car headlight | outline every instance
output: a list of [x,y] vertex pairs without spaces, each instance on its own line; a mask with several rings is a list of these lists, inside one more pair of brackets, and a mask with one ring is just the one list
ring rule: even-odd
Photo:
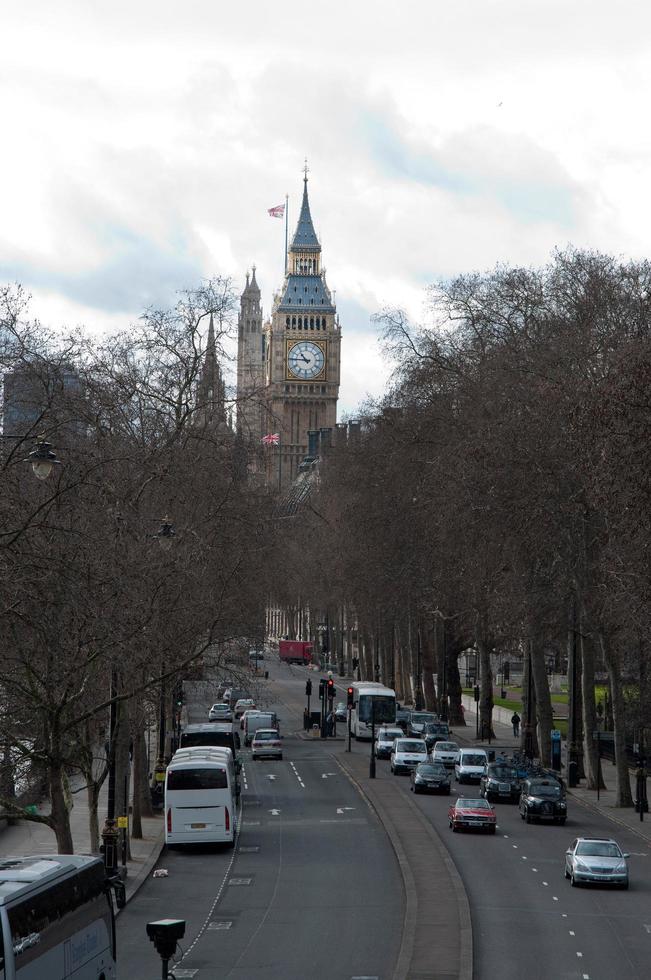
[[565,802],[561,802],[560,804],[560,808],[562,809],[566,809],[566,805],[567,806]]
[[580,871],[589,872],[590,869],[578,859],[575,859],[575,869]]

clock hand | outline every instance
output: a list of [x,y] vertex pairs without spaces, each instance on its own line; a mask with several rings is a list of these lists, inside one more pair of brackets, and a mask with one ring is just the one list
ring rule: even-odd
[[302,359],[303,359],[305,363],[309,363],[310,362],[309,358],[305,357],[305,356],[302,352],[300,355]]

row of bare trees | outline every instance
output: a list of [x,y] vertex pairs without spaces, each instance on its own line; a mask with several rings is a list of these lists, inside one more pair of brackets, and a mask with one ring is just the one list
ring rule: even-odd
[[404,700],[421,699],[432,708],[444,697],[453,722],[462,723],[458,654],[471,647],[477,652],[480,680],[480,721],[485,731],[492,724],[493,688],[492,653],[524,659],[524,736],[535,741],[535,751],[548,764],[553,716],[546,666],[550,653],[562,662],[568,652],[576,657],[576,710],[583,715],[583,759],[588,787],[597,785],[595,672],[604,671],[609,684],[615,731],[618,804],[631,805],[625,741],[633,717],[644,735],[645,666],[649,660],[651,520],[651,263],[623,262],[605,255],[570,250],[556,255],[544,269],[498,268],[486,274],[465,275],[430,289],[432,326],[415,329],[400,311],[387,310],[379,317],[395,371],[391,389],[380,403],[371,405],[346,440],[337,439],[321,470],[319,482],[290,532],[296,560],[275,598],[283,604],[300,600],[313,609],[344,609],[357,626],[362,676],[394,681]]
[[[215,363],[223,356],[222,343],[232,324],[233,296],[229,281],[216,278],[181,296],[174,310],[149,310],[131,330],[97,340],[79,332],[67,336],[51,332],[29,317],[27,298],[17,286],[0,290],[0,367],[6,379],[0,481],[0,752],[2,760],[0,809],[51,826],[61,852],[73,851],[69,813],[77,786],[89,795],[92,847],[99,847],[98,795],[107,773],[109,703],[117,702],[118,727],[111,747],[124,774],[131,745],[134,769],[133,828],[136,835],[149,805],[145,745],[145,728],[157,715],[161,684],[168,694],[205,650],[225,650],[232,639],[244,637],[261,624],[267,499],[264,491],[247,481],[243,449],[229,425]],[[37,437],[50,441],[60,461],[47,481],[35,481],[25,460]],[[174,526],[173,548],[159,549],[157,535],[163,516]],[[118,812],[124,812],[124,780],[117,778]],[[44,797],[51,805],[40,813],[28,805]],[[207,346],[208,316],[215,323],[214,340]]]

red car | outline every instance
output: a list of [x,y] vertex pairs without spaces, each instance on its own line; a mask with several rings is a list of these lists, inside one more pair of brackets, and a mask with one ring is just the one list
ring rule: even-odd
[[493,835],[496,831],[496,816],[494,808],[487,800],[480,798],[458,798],[454,804],[450,806],[448,811],[449,825],[454,832],[463,829],[481,829]]

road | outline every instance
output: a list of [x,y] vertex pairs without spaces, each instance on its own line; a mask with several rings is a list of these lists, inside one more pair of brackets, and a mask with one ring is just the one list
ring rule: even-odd
[[[404,905],[402,878],[391,846],[378,819],[333,760],[330,743],[304,741],[295,736],[303,706],[304,673],[280,665],[271,667],[272,676],[291,677],[286,684],[270,683],[266,701],[277,709],[284,737],[283,760],[251,761],[249,752],[243,749],[243,788],[239,838],[233,851],[215,848],[164,852],[158,866],[168,871],[168,877],[150,878],[117,921],[120,980],[139,980],[160,975],[160,962],[146,936],[146,922],[159,918],[183,918],[187,924],[182,957],[175,967],[175,976],[232,980],[293,980],[367,977],[390,980],[401,942]],[[206,718],[210,699],[205,695],[189,703],[190,722]]]

